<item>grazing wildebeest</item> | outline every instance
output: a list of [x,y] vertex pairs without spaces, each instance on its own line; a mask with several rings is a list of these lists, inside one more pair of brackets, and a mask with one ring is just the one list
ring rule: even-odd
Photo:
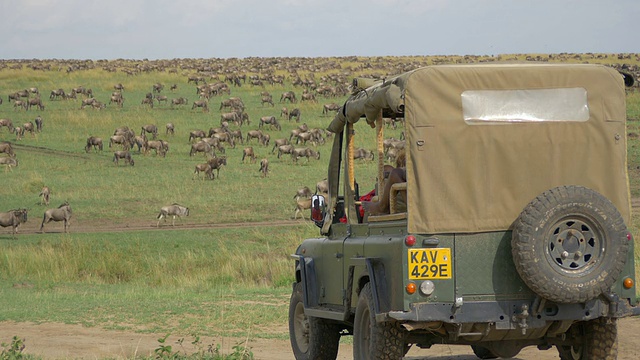
[[227,132],[231,137],[234,141],[237,140],[241,142],[241,144],[244,144],[244,141],[243,136],[241,130],[232,130],[234,131],[227,130]]
[[139,135],[143,135],[146,132],[152,134],[152,138],[155,139],[157,138],[158,133],[158,129],[156,125],[152,124],[148,124],[141,127],[141,134]]
[[287,108],[286,107],[282,107],[280,116],[288,119],[289,116],[289,112]]
[[227,159],[224,155],[223,157],[214,157],[210,159],[206,162],[211,166],[212,170],[216,170],[216,175],[219,179],[220,178],[219,173],[221,167],[227,165]]
[[159,93],[163,90],[164,86],[164,85],[160,83],[157,83],[152,85],[154,94],[155,92]]
[[200,174],[201,172],[205,174],[205,176],[211,180],[215,179],[214,178],[214,175],[211,167],[208,162],[203,164],[197,164],[195,167],[194,174],[192,177],[192,181],[196,175],[200,178]]
[[249,143],[250,141],[250,140],[255,138],[256,139],[260,140],[260,139],[264,134],[259,130],[251,130],[247,132],[246,141],[244,142]]
[[134,166],[134,161],[129,151],[115,151],[114,154],[113,161],[116,165],[116,167],[119,163],[119,159],[124,159],[126,164],[127,163],[132,166]]
[[255,163],[256,161],[256,156],[253,147],[248,147],[243,150],[242,162],[244,163],[245,158],[249,158],[251,163]]
[[174,135],[175,131],[175,127],[173,123],[167,123],[166,126],[166,134],[169,134]]
[[294,219],[297,219],[297,215],[300,214],[302,218],[304,221],[305,217],[303,211],[306,210],[310,209],[312,204],[312,199],[310,198],[299,198],[297,199],[296,200],[296,207],[294,217]]
[[337,111],[340,109],[340,105],[339,105],[335,103],[329,103],[331,104],[327,104],[323,105],[323,115],[328,114],[332,111]]
[[12,167],[18,166],[18,162],[17,159],[10,157],[0,157],[0,165],[5,165],[5,171],[10,170],[12,171]]
[[154,149],[156,155],[160,154],[161,156],[166,157],[166,153],[168,152],[168,143],[162,140],[150,140],[152,141],[147,141],[145,144],[145,148],[142,150],[146,153],[147,153],[152,149]]
[[268,124],[272,127],[274,127],[278,130],[281,130],[281,127],[278,121],[275,116],[265,116],[260,118],[259,128],[263,128],[263,125]]
[[24,129],[21,127],[16,127],[14,128],[14,132],[16,135],[16,140],[20,140],[23,137],[24,133]]
[[7,127],[11,133],[12,131],[13,133],[14,127],[11,120],[10,119],[2,118],[4,119],[0,119],[0,127]]
[[43,118],[42,120],[41,116],[37,116],[34,121],[35,121],[36,127],[37,132],[41,132],[42,131],[43,123]]
[[124,91],[125,89],[123,85],[124,84],[119,83],[113,86],[114,90],[119,91]]
[[15,157],[15,153],[13,150],[13,148],[10,142],[0,142],[0,153],[5,153],[9,155],[11,157]]
[[220,133],[215,133],[214,132],[213,137],[218,139],[221,142],[226,142],[233,148],[235,148],[235,142],[233,137],[227,132],[224,132]]
[[190,156],[192,156],[197,153],[201,152],[206,155],[208,154],[212,156],[213,156],[213,150],[211,146],[211,145],[206,142],[202,140],[198,142],[191,145]]
[[50,96],[50,100],[58,99],[60,97],[63,99],[67,98],[64,90],[60,88],[61,89],[53,90],[51,91]]
[[264,146],[267,147],[269,146],[270,139],[270,135],[268,134],[263,134],[263,136],[259,138],[259,143]]
[[136,136],[134,138],[134,146],[135,144],[138,148],[138,152],[142,152],[143,148],[144,149],[146,150],[148,146],[148,140],[146,136],[147,135],[142,134],[144,135]]
[[194,101],[192,105],[192,110],[198,107],[199,107],[203,108],[203,112],[209,112],[208,102],[205,100],[197,100],[199,101]]
[[172,222],[172,226],[175,226],[175,219],[177,215],[182,222],[181,216],[189,216],[189,208],[180,205],[176,203],[168,206],[162,207],[158,216],[157,217],[158,221],[156,226],[159,227],[160,220],[164,218],[166,223],[166,219],[169,215],[173,217]]
[[296,194],[293,198],[297,200],[300,198],[310,198],[313,194],[309,187],[305,186],[304,187],[297,190]]
[[199,138],[199,140],[201,140],[206,137],[206,135],[204,131],[199,129],[197,129],[190,132],[189,141],[189,142],[193,142],[192,141]]
[[276,139],[274,142],[274,146],[271,151],[271,153],[274,153],[276,148],[283,145],[287,145],[289,144],[289,140],[285,138],[279,138],[281,139]]
[[146,97],[141,101],[141,105],[149,105],[150,108],[153,108],[154,102],[152,98],[151,99]]
[[329,190],[329,184],[327,179],[324,179],[316,183],[316,193],[319,194],[328,194]]
[[171,107],[173,107],[175,105],[186,105],[188,104],[188,100],[187,99],[183,97],[178,97],[180,98],[175,98],[171,99]]
[[269,169],[268,168],[269,164],[268,159],[264,158],[263,158],[260,163],[260,167],[259,172],[261,172],[261,175],[263,178],[268,176]]
[[222,113],[221,116],[221,121],[220,119],[221,124],[226,121],[227,122],[232,122],[239,123],[241,118],[240,114],[239,114],[236,112],[232,112],[228,113]]
[[28,106],[27,102],[21,100],[18,100],[14,101],[14,110],[19,110],[17,109],[23,108],[26,110]]
[[42,223],[39,231],[44,232],[43,228],[45,224],[53,220],[57,222],[60,221],[64,221],[64,230],[66,234],[69,225],[70,219],[72,215],[72,210],[68,202],[65,202],[55,209],[49,209],[45,211]]
[[316,94],[310,93],[303,93],[301,97],[301,102],[304,101],[309,101],[318,103],[317,102],[315,95]]
[[320,152],[309,148],[294,148],[291,154],[292,158],[293,161],[297,163],[297,160],[302,157],[306,157],[308,162],[310,157],[312,157],[318,160],[320,159]]
[[292,145],[288,144],[284,145],[282,145],[278,147],[278,153],[277,157],[279,158],[284,154],[291,154],[294,148]]
[[354,150],[353,160],[357,160],[355,159],[370,160],[370,161],[374,160],[374,154],[372,151],[362,148],[358,148]]
[[300,122],[301,113],[299,108],[295,108],[289,112],[288,119],[290,122],[291,120],[291,119],[295,117],[296,118],[296,122]]
[[287,91],[282,94],[280,100],[281,103],[287,101],[285,100],[289,100],[292,103],[296,103],[297,101],[295,93],[292,91]]
[[109,148],[111,148],[113,144],[121,144],[124,150],[129,150],[132,146],[133,148],[133,137],[130,138],[124,135],[114,135],[110,137]]
[[155,98],[158,102],[159,105],[162,102],[168,103],[168,97],[163,95],[156,95]]
[[92,106],[97,100],[94,98],[87,98],[89,99],[85,99],[81,100],[81,109],[83,109],[88,106]]
[[44,204],[45,205],[49,205],[50,195],[50,189],[48,186],[44,186],[41,191],[39,195],[40,198],[40,196],[42,197],[42,201]]
[[35,136],[35,127],[33,123],[31,122],[26,122],[28,123],[24,123],[22,128],[24,132],[28,132],[33,136]]
[[274,106],[274,104],[271,96],[262,96],[261,99],[261,103],[262,107],[265,103],[272,104],[270,105]]
[[114,103],[120,107],[123,107],[124,99],[121,94],[117,93],[120,95],[112,95],[110,98],[109,104],[110,104]]
[[96,151],[100,150],[101,152],[103,149],[103,142],[102,138],[93,136],[91,136],[87,138],[86,146],[85,147],[85,151],[88,153],[91,149],[92,148]]
[[10,210],[6,212],[0,212],[0,226],[5,227],[11,226],[13,231],[12,234],[15,235],[18,231],[18,227],[23,223],[27,222],[27,217],[28,209],[13,209],[15,210]]

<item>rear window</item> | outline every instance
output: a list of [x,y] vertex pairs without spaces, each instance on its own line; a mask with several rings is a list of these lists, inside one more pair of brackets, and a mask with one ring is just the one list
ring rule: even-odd
[[503,90],[470,90],[462,92],[462,102],[464,121],[471,125],[492,124],[503,124],[527,122],[583,122],[589,120],[589,112],[586,88],[560,88],[555,89]]

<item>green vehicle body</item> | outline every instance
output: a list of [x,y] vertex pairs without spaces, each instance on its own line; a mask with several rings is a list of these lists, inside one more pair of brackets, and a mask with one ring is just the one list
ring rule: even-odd
[[[354,358],[388,359],[401,357],[411,345],[425,348],[441,343],[471,345],[480,358],[513,357],[525,346],[536,346],[541,349],[557,348],[562,359],[616,358],[617,344],[601,348],[590,344],[595,338],[583,335],[595,326],[605,326],[597,335],[617,343],[615,319],[640,314],[636,294],[633,240],[630,235],[618,260],[623,259],[610,286],[593,296],[565,300],[546,296],[546,290],[534,291],[520,273],[527,270],[516,264],[518,256],[527,256],[527,251],[514,250],[514,232],[526,225],[515,226],[525,205],[530,209],[533,197],[525,190],[513,206],[517,214],[506,212],[507,226],[501,225],[499,221],[486,227],[477,221],[459,227],[430,223],[414,213],[428,210],[413,182],[421,181],[416,169],[421,167],[418,144],[422,140],[407,126],[409,160],[407,166],[407,212],[359,218],[354,214],[359,204],[357,190],[349,173],[349,136],[354,118],[364,116],[371,125],[383,116],[411,114],[421,117],[408,107],[421,101],[407,79],[416,74],[404,75],[398,78],[376,83],[366,82],[343,107],[329,129],[335,131],[344,128],[344,137],[336,135],[329,172],[329,182],[335,184],[328,196],[322,219],[316,219],[323,236],[304,240],[294,255],[296,279],[290,312],[290,326],[294,353],[298,359],[317,358],[334,358],[334,339],[323,345],[312,344],[318,339],[328,339],[298,326],[312,319],[343,335],[354,335]],[[546,184],[544,179],[533,185],[532,195],[543,193],[543,203],[559,194],[574,194],[575,187],[587,186],[611,201],[621,214],[620,218],[628,225],[630,212],[627,175],[625,167],[613,175],[595,171],[587,173],[593,178],[583,185],[570,177]],[[404,81],[405,87],[400,86],[401,102],[407,99],[406,108],[396,106],[387,98],[379,108],[378,119],[367,110],[350,117],[349,112],[359,101],[358,94],[366,93],[370,102],[364,109],[371,109],[376,93],[388,83],[399,84]],[[459,69],[423,70],[440,72],[434,79],[450,73],[464,83],[466,74],[486,72],[483,76],[503,76],[502,71],[524,71],[519,68],[460,66]],[[401,351],[385,350],[389,346],[375,347],[380,337],[358,334],[376,327],[399,329]],[[586,72],[577,78],[589,78],[592,70],[616,77],[612,82],[618,97],[625,95],[616,87],[627,80],[608,69],[577,66],[552,70]],[[375,321],[363,328],[358,324],[357,315],[365,286],[372,294],[370,310]],[[524,66],[534,89],[545,88],[545,74],[538,78],[538,72],[548,72],[549,67]],[[596,228],[594,237],[599,245],[593,256],[604,258],[609,242]],[[551,162],[549,167],[562,166],[564,161],[577,156],[558,154],[559,161]],[[583,229],[598,223],[587,215],[574,216],[584,220]],[[606,189],[597,185],[608,181],[607,176],[622,185]],[[590,262],[580,259],[575,264],[559,266],[587,268]],[[488,125],[486,131],[503,131],[507,125]],[[549,258],[554,245],[542,252],[541,259]],[[584,85],[591,97],[591,88],[600,85],[596,82]],[[496,171],[496,177],[505,178],[508,169]],[[595,121],[592,114],[590,119],[570,126],[580,126]],[[509,88],[501,77],[496,88]],[[589,108],[595,113],[594,99],[589,97]],[[515,197],[519,196],[519,184],[513,186]],[[581,188],[575,194],[591,193]],[[409,100],[410,91],[418,100]],[[315,355],[316,348],[323,348],[319,355]],[[621,152],[619,148],[606,151]],[[607,267],[597,271],[608,272]],[[413,284],[415,292],[408,291]],[[555,82],[550,88],[559,87]]]

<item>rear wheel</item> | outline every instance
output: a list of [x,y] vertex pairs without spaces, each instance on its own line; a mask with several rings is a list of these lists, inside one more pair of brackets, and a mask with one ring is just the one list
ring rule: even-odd
[[293,352],[296,360],[328,359],[337,359],[340,335],[340,327],[336,324],[330,322],[326,320],[305,315],[304,310],[302,287],[302,283],[297,283],[293,291],[290,302],[289,313],[289,326],[290,340]]
[[490,350],[484,347],[476,345],[471,345],[471,347],[475,355],[480,359],[495,359],[499,357],[496,355]]
[[577,323],[570,328],[568,335],[575,340],[575,345],[567,346],[557,346],[561,360],[613,360],[617,359],[618,348],[617,333],[617,323],[615,319],[600,318],[590,321]]
[[399,324],[395,322],[386,322],[380,323],[376,322],[373,294],[369,282],[362,289],[357,303],[354,324],[354,343],[353,347],[354,355],[354,359],[379,360],[390,360],[401,359],[409,348],[406,346],[404,332]]

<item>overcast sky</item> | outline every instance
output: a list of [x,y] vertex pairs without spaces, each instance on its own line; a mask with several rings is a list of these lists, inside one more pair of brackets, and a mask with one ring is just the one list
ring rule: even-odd
[[259,57],[376,56],[395,55],[490,55],[520,53],[601,52],[609,53],[640,52],[640,0],[187,0],[16,0],[0,0],[0,59],[144,59]]

